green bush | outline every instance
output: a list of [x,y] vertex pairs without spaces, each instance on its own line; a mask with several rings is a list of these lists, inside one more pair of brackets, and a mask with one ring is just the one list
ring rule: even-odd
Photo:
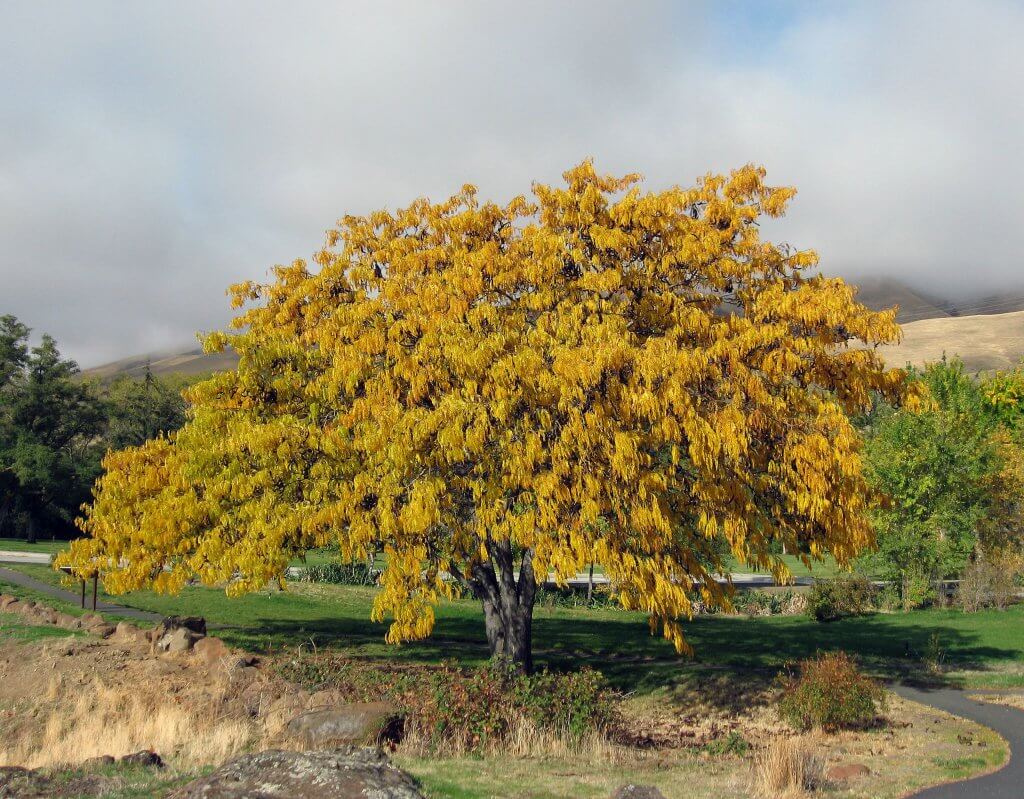
[[885,694],[878,683],[860,671],[854,659],[844,651],[818,654],[815,658],[802,661],[797,674],[787,674],[781,679],[783,691],[779,703],[780,716],[797,729],[806,730],[817,727],[828,731],[866,727],[873,723],[885,703]]
[[735,756],[744,757],[750,752],[750,744],[742,735],[734,730],[728,733],[728,735],[717,738],[706,744],[703,748],[709,755],[716,757]]
[[827,580],[820,580],[816,582],[809,593],[807,603],[807,613],[819,621],[830,621],[849,616],[861,615],[873,609],[875,600],[875,591],[873,585],[865,577],[858,575],[850,575]]
[[732,601],[733,607],[736,613],[755,616],[792,615],[804,612],[807,603],[806,596],[791,590],[779,591],[769,591],[750,590],[737,592]]
[[304,582],[367,586],[376,585],[379,572],[365,563],[359,562],[345,563],[333,562],[331,563],[310,565],[304,569],[298,580]]
[[588,599],[585,590],[563,588],[545,585],[538,590],[537,603],[539,607],[551,609],[556,608],[622,608],[609,587],[604,585],[595,586],[592,596]]
[[315,689],[332,688],[341,691],[353,701],[388,701],[398,706],[404,714],[407,730],[415,730],[430,750],[480,753],[502,749],[523,721],[536,730],[553,733],[577,742],[586,734],[608,730],[616,721],[618,700],[601,673],[585,667],[571,673],[542,672],[525,676],[498,662],[469,670],[450,665],[434,666],[398,667],[382,672],[377,665],[328,653],[296,652],[294,657],[279,662],[278,669],[288,679]]

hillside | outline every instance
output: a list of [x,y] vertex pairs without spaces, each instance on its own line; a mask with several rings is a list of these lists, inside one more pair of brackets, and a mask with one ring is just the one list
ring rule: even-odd
[[949,356],[957,355],[963,360],[968,371],[989,371],[1014,368],[1024,357],[1024,310],[1008,313],[937,318],[915,321],[903,325],[903,342],[897,346],[883,347],[879,350],[890,366],[902,366],[908,363],[919,366],[927,362],[941,359],[944,353]]
[[[884,357],[893,365],[919,364],[941,358],[943,353],[961,355],[970,371],[1010,368],[1024,358],[1024,291],[1005,291],[997,295],[950,299],[934,296],[889,278],[865,278],[859,282],[858,299],[872,309],[879,310],[899,306],[897,319],[904,327],[905,340],[900,346],[883,348]],[[142,376],[148,360],[154,375],[200,375],[234,368],[238,357],[231,351],[206,356],[198,347],[186,350],[134,356],[84,370],[83,374],[90,377],[109,378],[121,375]]]
[[924,319],[941,318],[953,315],[948,304],[939,299],[927,297],[920,292],[894,280],[879,278],[862,279],[858,285],[858,300],[873,310],[885,310],[899,305],[897,319],[901,324]]
[[205,354],[201,349],[197,348],[181,352],[161,353],[133,356],[96,367],[83,370],[83,376],[105,379],[125,375],[141,378],[148,362],[153,375],[200,375],[218,371],[233,369],[238,361],[237,355],[229,350],[222,353]]

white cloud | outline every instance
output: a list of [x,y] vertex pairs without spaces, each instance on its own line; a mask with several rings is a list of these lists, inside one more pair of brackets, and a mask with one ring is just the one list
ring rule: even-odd
[[[699,174],[755,161],[766,164],[772,181],[797,185],[801,194],[777,235],[821,251],[826,269],[853,274],[882,273],[957,290],[997,286],[1019,273],[1022,165],[1015,153],[1024,130],[1024,106],[1016,100],[1024,71],[1024,11],[1009,2],[785,5],[781,14],[738,24],[711,6],[600,3],[506,4],[412,2],[401,4],[4,4],[0,12],[0,309],[56,335],[66,351],[86,362],[189,342],[192,331],[222,324],[228,315],[223,289],[237,279],[263,276],[270,265],[314,252],[326,228],[343,213],[399,205],[418,195],[442,196],[470,180],[498,199],[527,190],[532,179],[550,180],[588,154],[606,171],[643,171],[654,185],[689,182]],[[751,4],[743,13],[763,14],[762,4]]]

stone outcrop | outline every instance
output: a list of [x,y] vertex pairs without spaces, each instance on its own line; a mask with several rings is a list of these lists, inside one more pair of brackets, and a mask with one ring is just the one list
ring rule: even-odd
[[414,779],[390,763],[387,757],[377,749],[351,747],[332,751],[302,752],[271,750],[242,756],[227,763],[208,776],[192,782],[169,795],[169,799],[249,799],[257,796],[263,799],[320,799],[324,797],[372,797],[376,799],[422,799],[422,795]]
[[400,714],[394,706],[383,702],[354,703],[306,711],[293,718],[287,725],[286,734],[296,743],[306,749],[328,749],[346,745],[376,745],[385,740],[395,740],[400,738],[401,724]]

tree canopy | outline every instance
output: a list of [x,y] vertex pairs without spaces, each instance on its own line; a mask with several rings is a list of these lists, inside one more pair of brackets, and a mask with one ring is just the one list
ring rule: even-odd
[[99,473],[100,452],[95,444],[105,424],[100,403],[75,377],[78,371],[77,363],[62,358],[53,339],[45,334],[38,346],[30,348],[28,344],[30,329],[12,316],[0,316],[0,532],[23,532],[31,540],[43,526],[50,532],[72,529],[72,523],[80,505],[89,498],[89,487]]
[[960,360],[932,363],[911,377],[925,388],[929,401],[913,412],[880,405],[867,430],[866,471],[870,484],[887,499],[873,510],[878,549],[865,557],[865,564],[875,575],[896,581],[905,607],[911,607],[925,598],[932,580],[957,576],[981,549],[994,554],[1009,547],[1018,552],[1024,513],[1024,464],[1013,434],[1017,420],[1013,374],[976,379],[965,373]]
[[465,589],[482,601],[491,650],[529,668],[530,621],[537,584],[550,574],[563,581],[593,561],[603,564],[624,607],[638,609],[681,651],[688,649],[680,623],[696,601],[727,605],[729,594],[712,577],[724,569],[722,545],[741,562],[787,574],[777,545],[847,563],[873,541],[859,435],[847,415],[867,408],[875,391],[897,405],[913,395],[902,370],[887,370],[872,348],[899,338],[893,311],[876,313],[859,304],[850,285],[814,273],[816,253],[761,240],[758,221],[782,215],[795,190],[765,185],[763,169],[747,166],[726,176],[707,175],[693,187],[644,192],[639,176],[604,177],[586,161],[565,173],[565,186],[539,185],[505,205],[481,201],[470,185],[445,202],[416,201],[403,210],[342,218],[314,260],[274,268],[272,282],[235,285],[233,332],[210,335],[206,348],[234,347],[240,365],[189,389],[189,420],[179,432],[108,456],[79,540],[61,561],[85,574],[99,567],[109,590],[176,590],[193,576],[236,593],[256,589],[281,574],[295,552],[336,541],[346,557],[382,550],[386,562],[373,615],[392,620],[387,639],[396,642],[428,636],[437,601]]

